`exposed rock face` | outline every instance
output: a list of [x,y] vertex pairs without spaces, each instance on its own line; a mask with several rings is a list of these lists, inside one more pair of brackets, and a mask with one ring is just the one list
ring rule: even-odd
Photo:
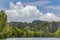
[[31,30],[37,31],[42,30],[43,30],[47,32],[55,32],[59,27],[60,29],[60,22],[49,22],[37,20],[35,20],[31,23],[28,23],[24,22],[26,23],[18,22],[13,22],[9,23],[9,25],[21,28],[28,30],[26,29]]

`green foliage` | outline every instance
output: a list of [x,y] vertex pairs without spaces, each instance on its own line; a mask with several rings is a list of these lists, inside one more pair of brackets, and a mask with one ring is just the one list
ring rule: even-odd
[[2,31],[2,29],[5,25],[7,19],[6,18],[6,13],[5,15],[4,11],[0,11],[0,31]]
[[60,28],[58,28],[58,30],[54,33],[54,37],[59,37],[60,39]]

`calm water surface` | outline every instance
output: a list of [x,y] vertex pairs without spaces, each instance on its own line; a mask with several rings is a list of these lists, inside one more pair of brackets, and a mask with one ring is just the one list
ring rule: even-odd
[[5,40],[60,40],[60,38],[8,38]]

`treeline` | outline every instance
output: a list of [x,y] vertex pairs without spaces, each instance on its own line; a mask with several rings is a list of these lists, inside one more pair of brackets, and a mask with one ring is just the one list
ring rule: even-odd
[[[34,22],[31,23],[19,23],[19,26],[17,22],[16,26],[14,26],[15,25],[15,23],[10,25],[10,23],[9,24],[7,23],[7,16],[4,11],[0,11],[0,38],[21,38],[21,37],[60,37],[60,28],[56,26],[57,24],[56,22],[42,22],[41,21],[40,22],[38,21],[36,22],[35,20]],[[52,31],[52,30],[54,30]],[[58,23],[59,24],[59,23]],[[53,24],[53,25],[52,25]],[[55,25],[55,26],[54,25]],[[57,28],[57,29],[56,29]]]
[[21,29],[16,27],[8,26],[9,25],[5,26],[3,30],[2,31],[1,33],[0,31],[0,38],[16,38],[29,37],[54,37],[52,36],[53,34],[54,33],[47,32],[47,33],[43,31],[32,31]]

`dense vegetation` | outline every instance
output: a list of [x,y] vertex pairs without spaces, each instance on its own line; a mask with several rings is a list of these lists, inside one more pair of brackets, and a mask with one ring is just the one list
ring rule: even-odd
[[0,38],[14,38],[27,37],[60,37],[60,22],[45,22],[37,20],[36,20],[31,23],[28,23],[24,22],[26,23],[19,22],[15,22],[7,23],[6,19],[7,21],[7,15],[3,12],[5,11],[0,11]]

